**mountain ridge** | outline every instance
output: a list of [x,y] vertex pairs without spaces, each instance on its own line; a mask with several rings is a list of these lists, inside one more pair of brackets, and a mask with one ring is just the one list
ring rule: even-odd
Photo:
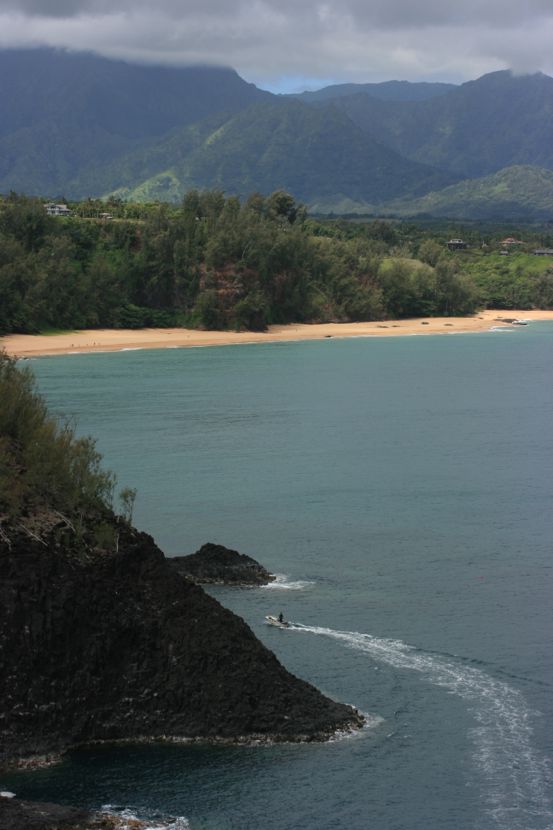
[[308,103],[327,101],[360,93],[367,94],[379,100],[406,101],[426,100],[444,94],[452,89],[457,85],[438,82],[411,82],[403,80],[391,80],[378,83],[347,83],[330,85],[314,91],[307,91],[296,93],[291,96]]
[[[168,178],[168,187],[177,183],[179,198],[190,188],[223,189],[243,198],[253,191],[270,192],[279,189],[287,190],[309,203],[347,197],[377,203],[398,193],[423,193],[434,182],[451,183],[455,177],[405,159],[368,136],[335,107],[313,108],[294,100],[279,100],[255,104],[221,124],[175,165],[170,163],[157,175]],[[131,189],[117,194],[133,200],[141,193]],[[154,177],[150,184],[158,196],[162,193]],[[164,160],[170,159],[170,153],[162,154]],[[171,139],[174,148],[175,135]]]
[[428,193],[417,199],[392,201],[386,206],[389,211],[401,216],[431,215],[436,217],[470,219],[525,220],[529,218],[536,220],[549,221],[553,220],[553,171],[535,166],[525,165],[514,165],[481,178],[464,180],[441,190]]
[[[536,182],[528,168],[553,169],[553,79],[544,74],[517,76],[504,69],[458,86],[391,81],[375,84],[341,84],[294,96],[278,96],[247,83],[232,69],[208,67],[175,68],[138,65],[99,57],[91,53],[71,53],[48,49],[0,50],[0,192],[18,191],[50,198],[78,199],[116,194],[126,199],[179,201],[189,188],[217,188],[244,198],[251,193],[286,189],[314,210],[329,212],[356,210],[379,212],[392,201],[415,199],[468,179],[478,179],[515,166],[528,169],[528,194]],[[485,211],[494,215],[493,188]],[[528,199],[524,212],[532,214]]]
[[553,168],[553,79],[541,73],[524,76],[515,76],[506,70],[488,74],[460,86],[439,97],[417,102],[378,101],[361,93],[335,100],[335,105],[343,109],[353,121],[376,139],[387,144],[405,157],[446,170],[465,178],[487,175],[505,167],[517,164],[529,164]]

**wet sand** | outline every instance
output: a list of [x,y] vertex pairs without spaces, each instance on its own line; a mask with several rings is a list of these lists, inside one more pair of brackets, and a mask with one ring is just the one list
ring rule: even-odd
[[469,317],[438,317],[353,323],[299,324],[271,326],[267,332],[248,332],[206,331],[178,328],[127,330],[85,330],[52,335],[10,335],[0,338],[0,348],[4,348],[8,354],[20,357],[32,357],[78,353],[147,349],[196,347],[311,340],[330,338],[429,335],[489,331],[496,327],[509,325],[504,319],[517,319],[529,321],[553,320],[553,311],[535,310],[488,310]]

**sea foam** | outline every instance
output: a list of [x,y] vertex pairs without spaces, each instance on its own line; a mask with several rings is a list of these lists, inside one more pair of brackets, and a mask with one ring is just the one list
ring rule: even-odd
[[[184,817],[171,817],[151,816],[140,815],[141,812],[131,807],[123,807],[107,804],[102,806],[100,812],[107,816],[115,816],[123,821],[120,830],[133,830],[136,821],[140,821],[144,823],[144,830],[190,830],[190,822]],[[125,824],[127,820],[130,824]]]
[[288,575],[282,574],[275,574],[276,580],[261,587],[271,590],[279,589],[280,590],[292,590],[299,591],[304,590],[315,584],[315,581],[305,580],[289,581]]
[[522,693],[508,684],[455,657],[446,657],[421,650],[398,640],[379,638],[363,633],[339,631],[326,628],[295,625],[290,629],[308,632],[342,641],[347,646],[366,653],[373,659],[397,668],[419,672],[425,680],[465,700],[476,724],[469,734],[475,746],[474,758],[485,788],[483,795],[487,805],[487,812],[501,830],[550,830],[553,826],[553,810],[547,794],[551,784],[551,775],[547,760],[531,745],[533,730],[530,722],[537,713],[530,710]]

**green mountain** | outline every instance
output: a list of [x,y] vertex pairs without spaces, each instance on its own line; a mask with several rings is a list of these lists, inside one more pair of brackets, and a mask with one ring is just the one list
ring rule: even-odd
[[142,165],[149,171],[160,164],[156,173],[118,190],[117,194],[133,200],[146,200],[154,198],[178,199],[190,188],[219,188],[243,197],[254,191],[269,193],[277,189],[285,189],[317,210],[331,210],[342,204],[347,210],[354,204],[367,208],[384,200],[406,194],[416,195],[451,182],[453,178],[420,164],[412,162],[376,142],[335,107],[313,108],[294,100],[277,99],[250,107],[208,130],[204,123],[175,134],[146,154],[141,153]]
[[454,84],[440,83],[398,81],[394,80],[378,83],[347,83],[327,86],[319,90],[302,92],[289,97],[294,97],[306,103],[317,103],[333,101],[338,98],[347,97],[358,94],[365,94],[380,100],[395,101],[421,101],[440,96],[456,88]]
[[494,174],[478,179],[466,180],[438,191],[429,193],[415,200],[402,199],[388,204],[386,209],[399,215],[412,216],[419,214],[431,215],[435,217],[453,217],[462,219],[541,220],[553,220],[553,171],[539,167],[519,165],[506,168]]
[[[371,212],[394,200],[411,200],[437,192],[464,179],[477,179],[517,165],[553,169],[553,78],[541,74],[515,77],[509,72],[496,72],[457,87],[446,84],[413,84],[397,81],[378,84],[342,84],[298,96],[275,96],[243,81],[232,69],[201,67],[177,68],[133,65],[92,55],[44,49],[0,50],[0,194],[12,190],[49,197],[83,198],[114,193],[139,200],[178,199],[190,188],[217,188],[238,196],[284,188],[319,212]],[[496,190],[483,188],[479,204],[483,215],[497,215]],[[528,185],[525,213],[531,214],[534,180],[529,175],[521,176],[513,206],[523,198],[524,180]]]
[[173,129],[197,122],[221,111],[231,113],[272,96],[243,81],[234,70],[204,67],[172,68],[133,65],[88,54],[70,53],[48,49],[0,50],[0,191],[14,190],[43,195],[62,193],[73,196],[68,182],[88,171],[94,171],[98,165],[121,157],[136,147],[153,142]]
[[405,157],[466,177],[479,177],[511,165],[530,164],[553,169],[553,79],[543,74],[515,76],[506,70],[486,75],[430,100],[415,102],[378,101],[366,94],[343,97],[334,102],[359,126],[377,140],[392,148]]

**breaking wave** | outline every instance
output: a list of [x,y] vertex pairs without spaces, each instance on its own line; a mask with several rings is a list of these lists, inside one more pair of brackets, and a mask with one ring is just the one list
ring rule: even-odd
[[459,658],[433,654],[396,640],[384,639],[361,633],[338,631],[321,627],[298,625],[291,628],[342,641],[349,647],[366,653],[376,660],[397,668],[420,672],[425,680],[466,701],[476,724],[469,734],[475,746],[474,758],[483,782],[487,782],[484,797],[487,803],[487,811],[498,827],[510,830],[550,830],[553,826],[553,810],[547,793],[551,783],[551,775],[547,759],[534,749],[531,742],[533,731],[530,722],[535,712],[530,710],[521,692],[502,681],[471,665],[467,665]]
[[269,590],[292,590],[299,591],[304,590],[315,584],[315,581],[305,580],[289,581],[287,575],[281,574],[275,574],[276,580],[262,587]]
[[140,815],[140,811],[136,811],[134,808],[115,806],[110,804],[102,805],[100,812],[107,816],[114,816],[123,821],[118,830],[134,830],[137,821],[143,822],[143,830],[190,830],[190,825],[188,821],[185,817],[164,817],[160,815]]

